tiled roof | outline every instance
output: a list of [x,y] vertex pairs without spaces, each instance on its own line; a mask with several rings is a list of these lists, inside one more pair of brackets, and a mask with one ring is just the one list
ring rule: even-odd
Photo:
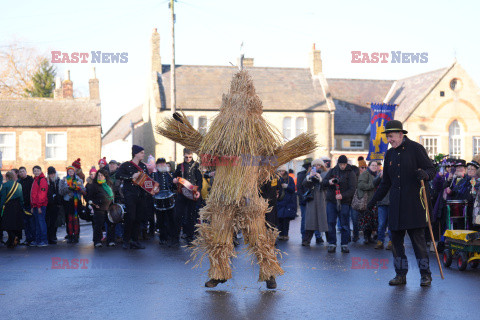
[[[295,111],[324,111],[328,110],[327,104],[318,80],[313,80],[308,68],[284,68],[250,67],[248,71],[252,77],[256,91],[263,103],[264,110]],[[221,105],[222,95],[228,92],[232,75],[239,70],[235,67],[221,66],[202,66],[178,65],[175,70],[177,91],[176,98],[177,108],[185,110],[199,109],[204,110],[218,110]],[[162,108],[170,109],[170,65],[163,65],[163,73],[159,80],[160,93]]]
[[143,120],[142,114],[143,106],[144,105],[140,105],[133,109],[126,114],[119,118],[115,123],[102,138],[102,144],[104,145],[112,142],[118,140],[122,140],[126,138],[130,133],[131,129],[130,122],[131,121],[136,124]]
[[365,134],[369,124],[370,118],[370,107],[367,103],[377,102],[382,103],[394,81],[390,80],[347,79],[327,79],[330,91],[336,108],[334,120],[335,124],[335,134],[345,134],[360,135]]
[[404,122],[416,108],[444,76],[454,65],[453,63],[450,67],[440,69],[406,78],[402,79],[396,81],[388,99],[388,103],[393,104],[398,104],[398,106],[395,115],[395,119]]
[[58,100],[50,98],[28,98],[24,99],[0,99],[0,127],[50,127],[79,126],[101,126],[101,109],[99,101],[79,98],[75,99],[60,99]]

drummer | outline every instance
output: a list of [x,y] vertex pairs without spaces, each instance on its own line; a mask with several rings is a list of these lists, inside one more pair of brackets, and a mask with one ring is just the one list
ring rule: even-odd
[[[475,198],[476,191],[478,190],[478,183],[476,180],[476,167],[479,163],[473,162],[466,164],[466,160],[458,159],[454,162],[455,168],[455,174],[450,177],[445,183],[447,198],[447,205],[451,200],[464,201],[468,201],[470,210],[466,209],[468,213],[473,207],[473,202]],[[458,205],[455,207],[450,207],[451,216],[463,216],[463,212],[456,212],[459,210],[463,211],[464,205]],[[464,219],[460,219],[453,227],[456,229],[465,229],[468,227],[463,224]],[[467,165],[469,168],[468,172],[471,174],[467,174]]]
[[157,171],[152,173],[152,178],[159,183],[159,193],[155,194],[154,200],[159,208],[164,210],[160,210],[156,209],[155,211],[157,226],[160,232],[160,244],[169,244],[175,242],[175,232],[174,209],[174,194],[175,186],[173,183],[173,178],[169,171],[166,160],[163,157],[156,160],[156,167]]
[[469,179],[466,175],[466,171],[467,165],[465,160],[461,159],[456,159],[454,163],[455,170],[455,174],[449,176],[445,182],[444,186],[446,191],[447,196],[447,200],[466,200],[469,195],[470,190],[469,185],[470,184]]

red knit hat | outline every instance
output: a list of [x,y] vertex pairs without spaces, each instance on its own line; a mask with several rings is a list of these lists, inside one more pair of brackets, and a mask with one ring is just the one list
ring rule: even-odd
[[107,162],[106,157],[104,157],[98,161],[99,166],[100,165],[103,164],[105,167],[107,164]]
[[89,172],[89,174],[94,173],[96,173],[97,172],[97,168],[96,170],[95,166],[92,166]]
[[74,167],[77,169],[81,169],[81,162],[80,164],[81,159],[79,158],[73,162],[72,165]]

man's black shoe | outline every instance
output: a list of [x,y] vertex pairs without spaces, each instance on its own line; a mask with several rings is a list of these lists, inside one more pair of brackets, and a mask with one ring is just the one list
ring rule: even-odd
[[216,287],[219,283],[224,283],[228,280],[225,280],[211,279],[205,283],[205,287],[210,288]]
[[431,275],[422,275],[421,278],[420,286],[431,286],[432,279]]
[[332,245],[329,245],[328,248],[328,253],[334,253],[336,250],[336,246]]
[[406,275],[396,275],[393,279],[389,281],[389,285],[394,286],[398,285],[402,285],[406,284]]
[[277,286],[276,282],[275,277],[271,276],[269,280],[266,280],[266,285],[268,289],[276,289],[277,287]]
[[341,252],[344,253],[348,253],[350,252],[348,246],[346,245],[342,245],[341,248]]
[[137,241],[134,241],[130,242],[130,248],[133,249],[145,249],[145,246],[139,242]]
[[320,238],[316,238],[316,244],[323,244],[324,242],[323,238],[319,237]]

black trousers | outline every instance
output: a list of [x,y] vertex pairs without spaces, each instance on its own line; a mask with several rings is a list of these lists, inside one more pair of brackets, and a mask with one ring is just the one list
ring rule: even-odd
[[192,200],[188,199],[181,195],[179,195],[176,202],[175,211],[175,230],[174,240],[178,241],[182,224],[182,220],[185,219],[184,228],[183,232],[187,235],[187,240],[193,240],[194,237],[195,225],[198,218],[197,202]]
[[136,194],[125,194],[125,200],[126,212],[124,218],[124,230],[123,241],[127,243],[131,240],[134,241],[138,241],[140,230],[141,224],[144,219],[146,207],[146,200],[143,194],[138,195]]
[[94,244],[101,242],[103,234],[102,229],[106,222],[107,225],[107,243],[114,242],[115,234],[115,226],[108,218],[108,211],[96,211],[95,209],[93,216],[93,240]]
[[431,273],[429,267],[429,258],[426,244],[425,233],[425,227],[405,230],[391,231],[392,249],[395,270],[398,275],[406,275],[408,271],[408,261],[405,254],[404,239],[406,232],[408,232],[414,251],[419,269],[421,275],[430,275]]
[[288,218],[278,218],[279,223],[278,228],[280,232],[280,236],[288,236],[289,230],[290,220],[292,219]]
[[46,211],[46,215],[45,220],[46,218],[47,232],[47,238],[49,242],[57,240],[56,236],[57,232],[57,222],[58,214],[59,210],[57,204],[52,204],[54,205],[47,205]]
[[160,233],[160,240],[162,241],[175,240],[176,233],[175,212],[175,208],[161,211],[157,210],[156,211],[157,222]]

